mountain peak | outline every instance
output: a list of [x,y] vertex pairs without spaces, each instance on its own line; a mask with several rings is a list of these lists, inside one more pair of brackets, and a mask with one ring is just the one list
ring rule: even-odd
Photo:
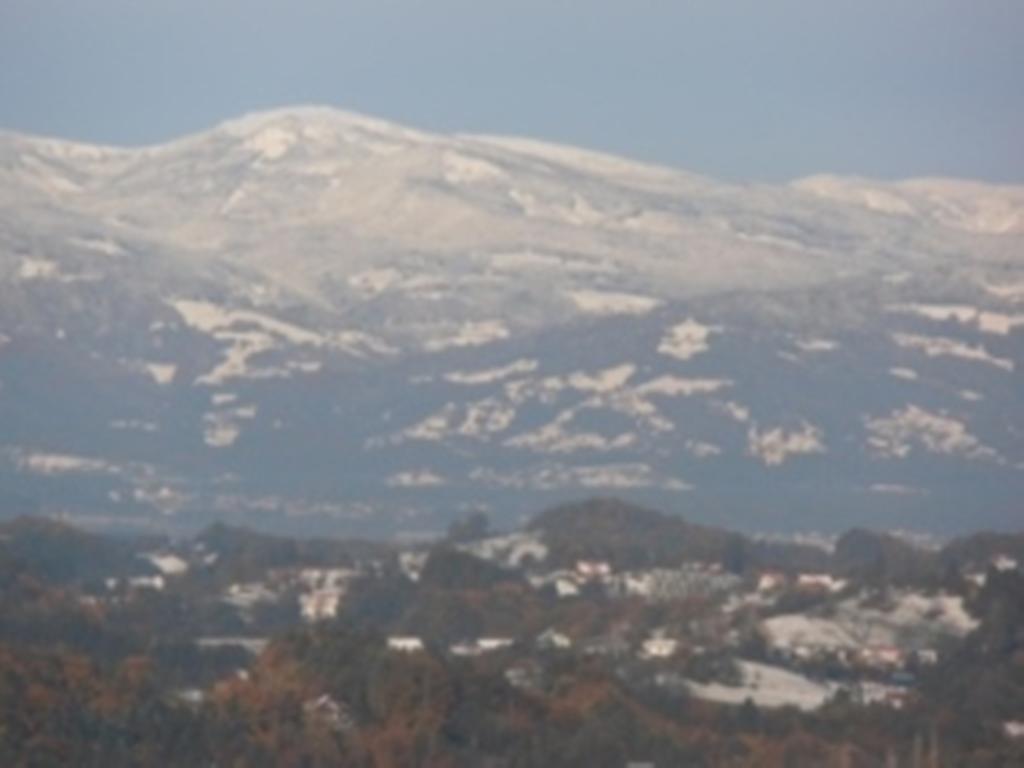
[[238,137],[251,137],[269,130],[291,133],[296,136],[312,140],[321,140],[353,132],[416,141],[430,140],[431,135],[387,120],[323,105],[296,105],[249,113],[221,122],[212,130],[216,133],[224,133]]

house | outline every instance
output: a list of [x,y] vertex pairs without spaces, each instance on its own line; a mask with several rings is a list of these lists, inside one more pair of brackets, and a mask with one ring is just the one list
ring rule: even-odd
[[993,556],[991,564],[994,569],[1001,572],[1017,570],[1018,566],[1018,562],[1016,559],[1004,554]]
[[863,664],[874,667],[901,667],[904,665],[905,655],[901,649],[891,646],[868,646],[860,650],[860,659]]
[[609,577],[612,572],[611,566],[607,562],[599,561],[578,561],[576,564],[576,571],[579,576],[587,580],[603,579]]
[[424,645],[422,641],[419,637],[411,636],[392,636],[387,638],[387,646],[389,650],[408,653],[424,651]]
[[846,580],[836,578],[829,574],[821,573],[802,573],[798,575],[796,585],[798,589],[805,591],[823,591],[833,593],[839,592],[847,586]]
[[448,651],[455,656],[477,656],[510,647],[514,641],[508,638],[485,637],[470,641],[465,641],[451,645]]
[[480,638],[476,641],[479,648],[485,652],[490,652],[507,648],[513,645],[514,640],[510,638],[493,637]]
[[757,592],[766,592],[775,591],[782,588],[786,585],[786,575],[779,571],[766,571],[761,573],[758,579],[757,588]]
[[568,636],[557,631],[552,628],[540,634],[536,640],[537,647],[542,650],[566,650],[572,648],[572,641]]
[[1005,721],[1003,724],[1003,729],[1004,733],[1008,738],[1015,739],[1024,739],[1024,721]]
[[679,642],[674,639],[658,635],[649,638],[643,641],[639,654],[641,658],[648,659],[663,659],[672,657],[678,650]]
[[573,580],[563,578],[555,581],[554,585],[557,596],[561,598],[578,596],[580,593],[580,589]]

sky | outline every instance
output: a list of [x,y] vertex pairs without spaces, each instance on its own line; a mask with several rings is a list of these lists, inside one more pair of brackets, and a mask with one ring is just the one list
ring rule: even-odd
[[522,135],[593,148],[732,180],[781,181],[817,173],[840,173],[885,178],[948,176],[1024,184],[1024,2],[1016,0],[450,0],[0,0],[0,128],[101,143],[136,145],[164,141],[251,111],[300,104],[323,104],[437,131]]

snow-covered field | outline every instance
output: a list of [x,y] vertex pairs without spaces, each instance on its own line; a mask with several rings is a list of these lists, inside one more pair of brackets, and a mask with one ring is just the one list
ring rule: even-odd
[[907,591],[896,591],[884,599],[875,602],[862,595],[842,601],[831,615],[796,614],[775,616],[764,620],[763,626],[771,645],[778,650],[796,652],[800,649],[836,651],[841,650],[853,651],[875,647],[893,647],[908,650],[931,648],[942,637],[962,637],[977,627],[978,623],[966,610],[961,597],[940,593],[933,595]]
[[758,707],[771,708],[793,706],[806,711],[817,709],[826,703],[838,689],[835,683],[817,682],[797,673],[782,668],[749,661],[737,661],[743,683],[737,686],[714,683],[704,684],[688,681],[688,688],[693,697],[720,703],[739,705],[750,699]]

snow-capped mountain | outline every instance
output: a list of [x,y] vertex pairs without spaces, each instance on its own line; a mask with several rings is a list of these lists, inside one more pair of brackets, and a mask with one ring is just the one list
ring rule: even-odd
[[942,530],[1020,525],[1024,506],[1024,189],[944,180],[899,183],[818,176],[786,185],[736,185],[582,150],[511,138],[433,135],[334,110],[306,108],[251,115],[165,145],[136,149],[99,147],[0,133],[0,505],[65,511],[84,520],[185,528],[218,516],[274,527],[419,533],[439,530],[453,516],[481,506],[509,519],[557,499],[616,492],[697,518],[762,530],[785,527],[834,529],[857,523]]

